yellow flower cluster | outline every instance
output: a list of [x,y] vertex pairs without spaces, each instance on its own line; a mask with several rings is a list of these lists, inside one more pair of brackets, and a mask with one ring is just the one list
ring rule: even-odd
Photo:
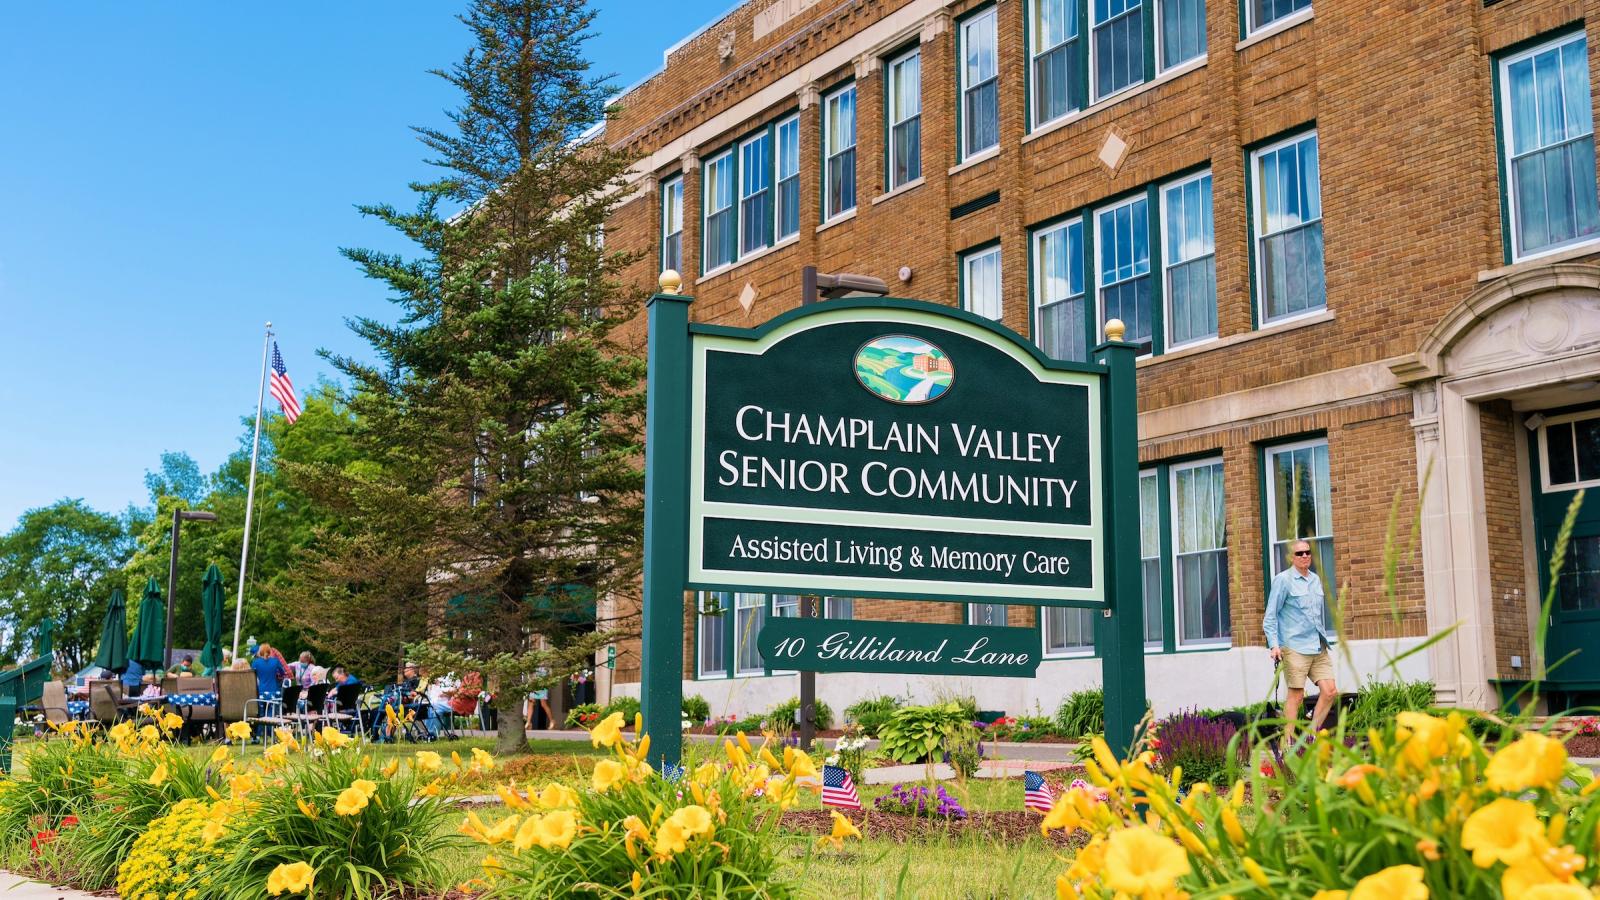
[[155,820],[135,842],[129,854],[118,869],[117,893],[126,900],[194,900],[210,896],[211,869],[219,858],[220,850],[204,836],[214,813],[212,805],[193,800],[182,800],[165,815]]
[[307,862],[299,861],[294,863],[280,864],[268,875],[267,889],[268,895],[275,896],[285,893],[303,893],[310,895],[314,883],[315,870]]
[[335,804],[335,812],[341,816],[353,816],[360,815],[368,806],[376,794],[379,785],[369,779],[355,779],[350,787],[346,788],[339,794]]
[[[1241,779],[1223,796],[1203,782],[1180,794],[1181,771],[1158,775],[1150,752],[1119,761],[1101,738],[1093,741],[1094,759],[1085,764],[1094,789],[1064,792],[1040,824],[1042,832],[1086,830],[1091,837],[1056,882],[1058,898],[1186,898],[1191,891],[1233,891],[1246,880],[1266,895],[1315,895],[1315,900],[1425,900],[1431,885],[1475,885],[1508,898],[1592,897],[1593,859],[1600,851],[1600,781],[1569,766],[1563,743],[1542,733],[1526,733],[1490,752],[1473,736],[1460,712],[1442,716],[1403,711],[1386,729],[1369,731],[1365,743],[1352,748],[1326,732],[1297,750],[1305,756],[1290,759],[1294,777],[1278,781],[1256,779],[1256,815],[1245,825],[1246,782]],[[1316,884],[1319,874],[1284,857],[1286,833],[1328,859],[1360,858],[1372,847],[1394,847],[1394,853],[1370,857],[1380,866],[1350,883]],[[1340,842],[1351,842],[1348,854],[1330,849]]]

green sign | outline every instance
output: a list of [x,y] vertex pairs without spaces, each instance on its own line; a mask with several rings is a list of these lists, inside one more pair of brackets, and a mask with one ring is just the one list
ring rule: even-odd
[[758,634],[757,644],[765,662],[774,669],[1019,677],[1034,677],[1039,661],[1039,633],[1030,628],[929,624],[880,621],[784,618],[770,618]]
[[692,587],[1048,605],[1068,600],[1084,605],[1104,602],[1100,373],[1082,364],[1048,362],[1002,330],[942,311],[886,305],[863,317],[861,309],[820,310],[756,332],[693,325],[689,478],[689,582]]

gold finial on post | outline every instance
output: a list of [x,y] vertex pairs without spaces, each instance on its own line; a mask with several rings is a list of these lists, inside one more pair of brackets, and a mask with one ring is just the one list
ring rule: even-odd
[[1123,342],[1127,326],[1121,320],[1116,318],[1112,318],[1106,321],[1104,328],[1106,340],[1110,342]]
[[677,294],[682,286],[682,279],[680,275],[676,270],[670,269],[666,269],[661,272],[658,281],[659,286],[664,293],[673,294]]

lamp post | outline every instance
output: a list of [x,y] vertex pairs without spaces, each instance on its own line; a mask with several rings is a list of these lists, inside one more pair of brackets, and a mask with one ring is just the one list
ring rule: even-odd
[[173,647],[174,614],[176,602],[176,588],[180,533],[180,523],[185,520],[214,521],[219,517],[214,513],[203,511],[174,509],[171,530],[171,545],[165,628],[165,635],[162,668],[163,673],[170,666]]
[[[802,304],[811,304],[823,299],[834,299],[847,296],[885,296],[889,293],[886,283],[874,277],[849,273],[819,273],[813,265],[802,268]],[[815,737],[815,671],[800,671],[799,676],[799,736],[801,749],[809,752]],[[812,595],[801,595],[799,613],[802,618],[817,618],[823,614],[822,606],[824,598]]]

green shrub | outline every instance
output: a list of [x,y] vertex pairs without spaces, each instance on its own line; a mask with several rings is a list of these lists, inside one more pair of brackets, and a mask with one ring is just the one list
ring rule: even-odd
[[709,702],[699,695],[685,695],[682,701],[682,715],[696,726],[703,724],[710,718],[710,707]]
[[1083,737],[1102,733],[1104,729],[1104,691],[1100,687],[1072,692],[1063,702],[1056,713],[1056,725],[1062,735],[1069,737]]
[[616,712],[622,713],[626,727],[631,727],[636,717],[641,711],[641,704],[639,699],[629,696],[616,696],[602,709],[602,718]]
[[590,728],[600,720],[604,711],[598,704],[590,703],[579,704],[568,711],[565,720],[565,727],[569,729]]
[[934,706],[910,706],[896,711],[884,726],[879,736],[881,741],[880,752],[902,763],[915,763],[937,754],[954,728],[965,725],[971,721],[959,703],[951,702]]
[[[794,728],[799,728],[796,716],[800,702],[798,698],[790,698],[789,700],[774,707],[766,715],[768,722],[774,727],[785,725]],[[815,704],[816,729],[827,730],[831,728],[833,723],[833,715],[830,707],[820,699],[816,699]]]
[[1360,689],[1353,707],[1343,717],[1346,730],[1359,734],[1370,728],[1378,727],[1392,720],[1395,714],[1406,711],[1426,711],[1435,703],[1435,686],[1432,681],[1415,681],[1369,682]]
[[726,734],[743,733],[749,734],[762,732],[765,721],[765,716],[752,716],[735,722],[722,722],[716,724],[716,733],[720,735]]
[[895,711],[901,708],[904,702],[901,698],[889,695],[881,695],[864,699],[846,708],[845,713],[846,721],[858,725],[864,734],[874,737],[879,736],[881,728]]

